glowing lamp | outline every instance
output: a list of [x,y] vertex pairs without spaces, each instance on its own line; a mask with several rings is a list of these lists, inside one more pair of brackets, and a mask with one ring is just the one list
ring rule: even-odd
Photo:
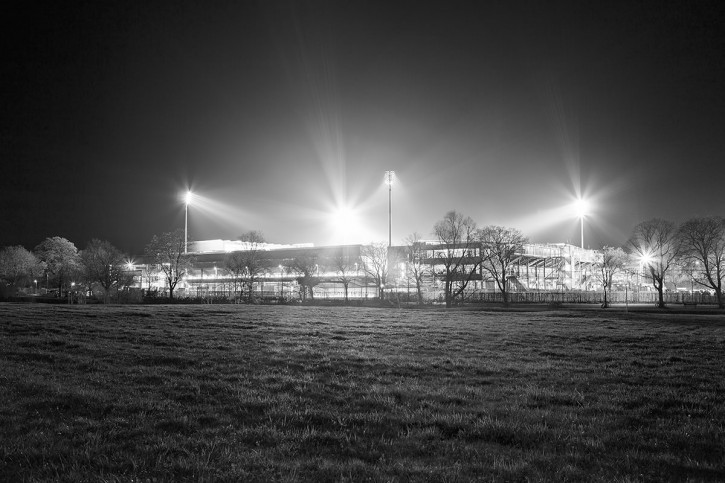
[[652,256],[648,253],[644,253],[640,258],[640,263],[644,266],[648,266],[652,261]]
[[394,184],[396,178],[395,171],[391,170],[387,171],[385,171],[384,182],[386,185],[391,186]]
[[581,218],[587,216],[590,212],[590,207],[591,209],[590,203],[586,200],[582,199],[578,199],[574,205],[577,215]]

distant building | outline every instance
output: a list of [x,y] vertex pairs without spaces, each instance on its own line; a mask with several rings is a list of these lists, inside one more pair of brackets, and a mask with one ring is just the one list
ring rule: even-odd
[[[193,268],[175,289],[175,297],[247,297],[292,299],[302,297],[303,274],[293,268],[296,260],[304,259],[315,266],[308,278],[313,280],[311,289],[315,298],[343,299],[345,281],[348,286],[348,299],[376,298],[379,289],[370,273],[366,272],[363,245],[345,245],[316,247],[311,244],[282,245],[265,243],[254,245],[234,240],[203,240],[189,243],[189,254],[195,258]],[[522,252],[516,255],[508,275],[509,291],[514,292],[554,292],[599,290],[593,269],[599,252],[562,243],[548,244],[527,244]],[[388,274],[385,284],[385,292],[405,297],[411,293],[411,285],[406,270],[408,259],[407,246],[393,246],[388,249]],[[263,268],[257,276],[250,293],[244,294],[245,275],[234,275],[227,267],[227,258],[234,253],[246,253],[255,250]],[[436,251],[441,249],[435,241],[425,241],[421,262],[433,268],[424,280],[425,299],[435,300],[441,297],[442,290]],[[143,261],[128,267],[134,275],[135,287],[163,294],[168,291],[165,278],[154,265],[149,265]],[[467,290],[467,295],[489,294],[497,292],[494,281],[486,272],[479,269],[474,275]]]

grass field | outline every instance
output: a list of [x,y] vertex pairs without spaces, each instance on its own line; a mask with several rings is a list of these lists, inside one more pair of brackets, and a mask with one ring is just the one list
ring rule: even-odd
[[535,480],[646,481],[725,481],[725,318],[721,315],[578,311],[501,312],[271,306],[57,306],[0,304],[0,481],[164,481],[171,480],[292,481],[406,481]]

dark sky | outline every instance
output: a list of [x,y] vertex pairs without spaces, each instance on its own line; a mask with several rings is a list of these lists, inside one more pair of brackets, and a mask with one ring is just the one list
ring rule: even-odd
[[[22,244],[31,248],[48,236],[65,236],[82,249],[91,238],[107,239],[129,254],[140,254],[153,234],[184,227],[183,193],[190,187],[197,196],[188,211],[191,239],[235,238],[248,229],[262,230],[270,242],[322,244],[387,240],[388,192],[383,183],[384,170],[396,170],[397,180],[393,187],[393,242],[415,231],[429,237],[433,224],[452,208],[472,217],[479,225],[498,224],[520,228],[533,242],[579,242],[579,220],[566,208],[579,193],[592,201],[592,212],[585,222],[585,244],[595,248],[624,243],[636,223],[656,216],[681,221],[689,217],[724,213],[722,189],[725,141],[725,2],[511,2],[333,1],[177,2],[2,2],[2,106],[0,117],[0,246]],[[336,223],[347,223],[345,237]]]

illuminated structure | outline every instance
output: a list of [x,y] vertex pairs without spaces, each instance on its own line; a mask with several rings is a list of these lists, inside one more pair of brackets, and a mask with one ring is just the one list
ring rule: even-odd
[[[307,298],[341,300],[347,296],[348,300],[375,299],[380,295],[374,274],[366,270],[366,247],[362,245],[346,245],[315,247],[310,244],[282,245],[262,243],[253,246],[240,241],[220,240],[208,240],[189,243],[189,256],[194,258],[193,268],[174,290],[175,296],[207,299],[289,301]],[[602,303],[602,288],[597,276],[597,265],[601,260],[602,252],[564,243],[527,244],[512,259],[506,274],[507,291],[511,302],[562,303]],[[384,284],[385,298],[396,303],[417,301],[417,288],[410,275],[410,265],[427,267],[422,278],[421,294],[424,302],[443,301],[443,286],[441,256],[444,247],[436,241],[423,241],[415,260],[410,258],[408,246],[391,246],[386,251],[388,272]],[[647,269],[652,260],[646,256],[634,260],[616,276],[608,298],[611,303],[656,303],[658,293],[654,291]],[[159,268],[140,261],[126,264],[126,271],[133,276],[135,289],[151,295],[167,293],[166,281]],[[704,291],[695,292],[692,283],[695,275],[686,271],[679,273],[675,271],[668,282],[665,300],[668,304],[696,300],[702,303],[714,303]],[[463,296],[466,301],[501,302],[501,295],[492,277],[478,268],[473,275]],[[228,266],[229,257],[256,252],[259,270],[250,278],[248,273],[233,273]],[[294,266],[304,261],[309,269],[306,274]],[[481,254],[479,246],[472,249],[472,258]]]
[[[348,298],[353,299],[375,298],[379,294],[371,273],[365,272],[364,245],[345,245],[316,247],[311,244],[284,245],[264,243],[254,245],[236,240],[206,240],[191,242],[189,255],[194,257],[193,268],[175,290],[177,297],[204,297],[243,298],[249,296],[268,299],[283,298],[287,300],[304,297],[302,284],[310,283],[309,294],[315,298],[340,299],[344,297],[344,284],[348,284]],[[528,244],[513,259],[507,275],[510,293],[587,291],[597,289],[597,283],[593,275],[598,252],[567,244]],[[407,275],[408,251],[406,246],[390,246],[387,253],[388,273],[384,290],[389,294],[410,293],[410,280]],[[438,252],[441,248],[436,241],[424,241],[419,262],[429,267],[423,280],[424,299],[435,300],[441,296],[440,258]],[[165,279],[153,267],[141,263],[133,266],[136,287],[161,293],[166,292]],[[247,254],[256,253],[256,262],[261,268],[251,275],[243,271],[235,275],[229,267],[228,260],[231,254]],[[495,294],[497,289],[492,278],[478,270],[473,277],[466,295],[473,297],[477,294]],[[294,266],[301,260],[314,266],[314,274],[307,274],[312,281],[304,282],[306,276]]]

